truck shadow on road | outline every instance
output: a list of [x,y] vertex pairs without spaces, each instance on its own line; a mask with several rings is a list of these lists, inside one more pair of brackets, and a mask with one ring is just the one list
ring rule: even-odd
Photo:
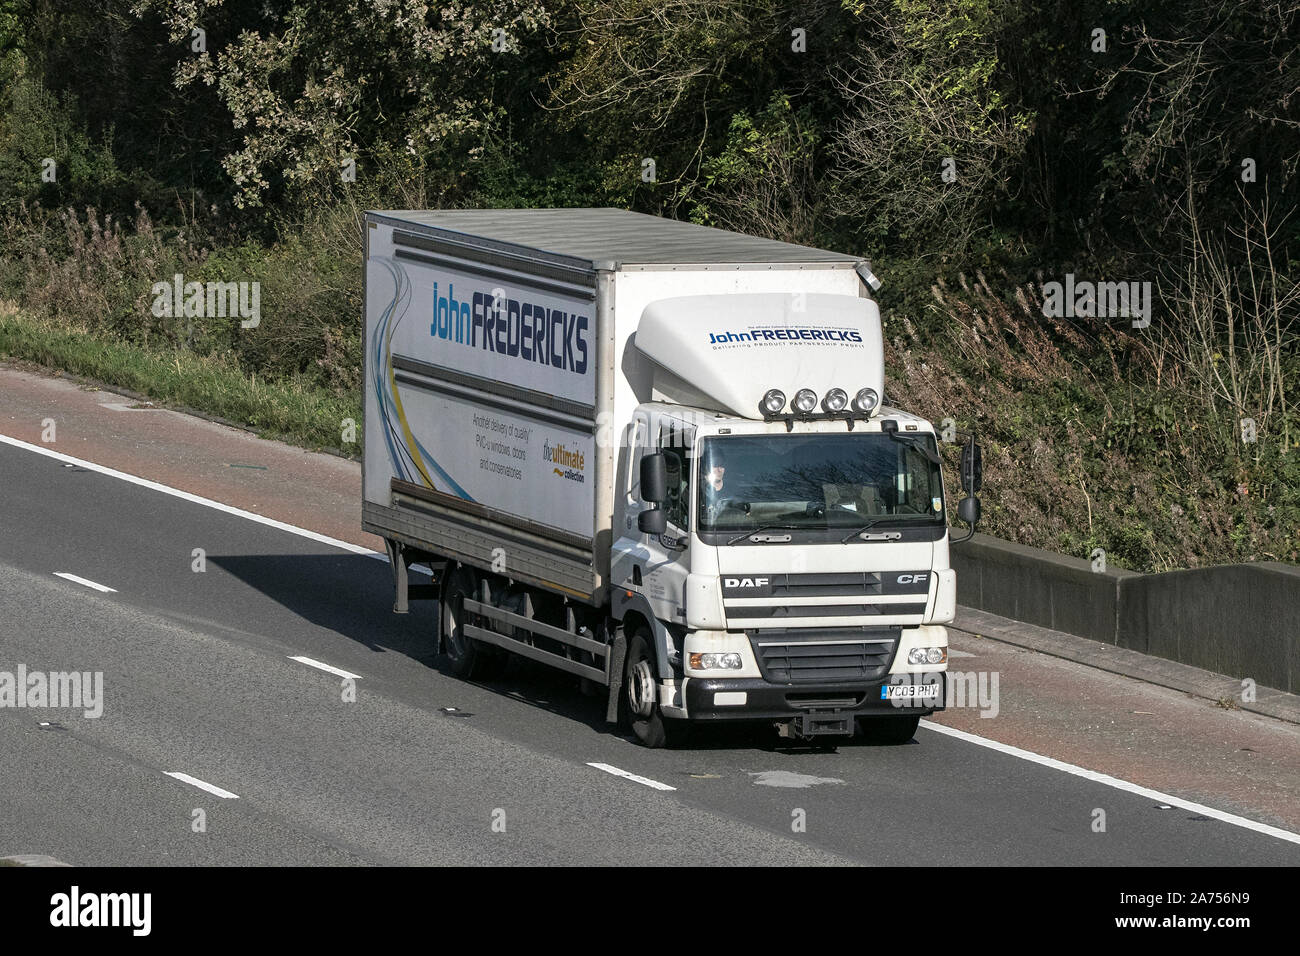
[[[358,642],[376,652],[397,652],[421,661],[436,648],[436,602],[411,602],[411,612],[402,616],[392,613],[392,576],[387,562],[356,554],[275,554],[271,555],[209,555],[206,560],[291,612],[288,628],[293,617]],[[267,622],[266,627],[275,628],[280,622]]]
[[[398,653],[457,682],[506,699],[517,700],[603,732],[623,733],[605,720],[605,698],[582,695],[577,679],[523,659],[512,658],[502,678],[486,683],[463,681],[451,674],[447,660],[437,652],[437,601],[411,601],[408,615],[393,614],[392,576],[387,562],[356,554],[266,554],[262,555],[208,555],[207,562],[284,608],[284,614],[263,615],[255,607],[257,599],[251,596],[247,607],[255,612],[256,624],[241,620],[240,627],[290,642],[296,629],[310,638],[313,628],[302,628],[302,622],[352,640],[377,653]],[[426,702],[433,709],[456,705],[465,711],[469,693],[457,699],[432,699]],[[312,653],[312,644],[297,642],[303,653]]]
[[[357,554],[275,554],[271,555],[208,555],[207,562],[284,608],[284,615],[259,616],[256,626],[241,621],[242,626],[291,642],[296,619],[353,640],[376,653],[398,653],[457,682],[446,661],[437,651],[437,602],[412,600],[410,613],[402,615],[392,613],[392,579],[388,563]],[[631,739],[628,729],[606,722],[606,696],[583,694],[576,678],[523,658],[512,657],[502,677],[488,682],[462,682],[503,699],[521,702],[584,725],[602,734]],[[723,750],[752,749],[795,756],[824,754],[835,749],[868,746],[860,736],[816,744],[796,742],[779,737],[769,724],[700,726],[694,729],[687,743],[690,750]],[[465,711],[463,701],[427,701],[432,708],[457,706]]]
[[[582,692],[577,678],[522,658],[511,658],[504,674],[499,678],[485,682],[472,682],[475,687],[546,711],[554,715],[585,724],[593,730],[635,743],[635,738],[629,728],[606,722],[606,698],[602,687],[600,696],[590,696]],[[678,749],[685,751],[760,751],[794,758],[823,756],[844,749],[874,746],[859,736],[814,742],[794,741],[780,737],[771,723],[720,723],[695,725]],[[435,662],[438,670],[450,675],[444,658]]]

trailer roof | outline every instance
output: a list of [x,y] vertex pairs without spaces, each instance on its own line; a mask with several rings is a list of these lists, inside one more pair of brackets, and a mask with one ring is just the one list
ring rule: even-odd
[[372,214],[448,232],[598,264],[664,264],[747,263],[859,263],[862,258],[614,208],[542,209],[488,209],[376,211]]

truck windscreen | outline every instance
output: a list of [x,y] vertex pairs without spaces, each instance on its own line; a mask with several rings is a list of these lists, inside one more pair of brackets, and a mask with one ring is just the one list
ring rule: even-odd
[[933,435],[913,434],[896,439],[882,433],[818,434],[717,437],[704,439],[699,450],[698,525],[699,532],[743,532],[769,528],[851,532],[870,523],[887,527],[902,522],[944,522],[941,474]]

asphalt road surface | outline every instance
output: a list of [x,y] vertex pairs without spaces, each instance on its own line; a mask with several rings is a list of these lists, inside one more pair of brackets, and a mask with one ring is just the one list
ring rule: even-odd
[[434,654],[435,605],[420,601],[406,617],[391,614],[391,578],[385,561],[0,443],[0,670],[103,672],[102,717],[87,718],[79,708],[0,708],[0,853],[43,853],[77,865],[163,864],[864,864],[1297,865],[1300,845],[1275,831],[1232,823],[924,725],[909,745],[882,748],[855,741],[830,750],[790,746],[768,731],[710,731],[689,750],[647,751],[604,722],[604,700],[582,695],[573,679],[518,661],[501,680],[479,686],[450,676]]

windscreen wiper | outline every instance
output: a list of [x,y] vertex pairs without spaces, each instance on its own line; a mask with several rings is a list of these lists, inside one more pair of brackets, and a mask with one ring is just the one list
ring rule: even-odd
[[745,531],[735,536],[727,541],[725,545],[730,545],[743,538],[757,535],[766,531],[774,529],[782,529],[797,530],[799,526],[787,524],[767,524],[754,529]]
[[918,451],[932,464],[942,467],[942,461],[940,457],[920,435],[907,435],[896,432],[889,432],[889,437],[894,441],[902,443]]
[[851,538],[862,534],[872,527],[884,521],[899,520],[910,520],[904,515],[890,514],[877,516],[870,521],[852,531],[839,541],[842,544],[847,543]]

